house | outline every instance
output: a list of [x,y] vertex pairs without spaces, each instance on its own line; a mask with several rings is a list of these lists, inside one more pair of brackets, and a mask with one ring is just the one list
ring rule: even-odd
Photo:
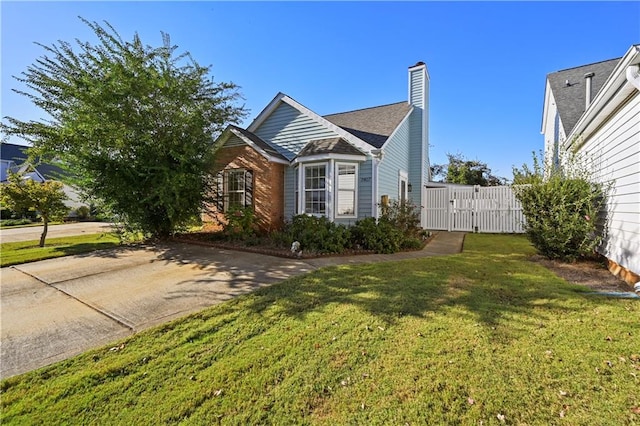
[[[59,180],[65,173],[63,169],[53,164],[40,163],[35,166],[28,162],[27,146],[13,144],[2,142],[0,145],[0,183],[6,183],[9,172],[22,174],[25,176],[38,182],[42,182],[50,180]],[[79,196],[75,189],[68,185],[64,184],[63,190],[69,199],[64,203],[71,209],[75,209],[86,204],[79,201]]]
[[640,45],[633,45],[623,57],[547,74],[541,132],[544,136],[547,163],[557,163],[564,153],[575,153],[589,160],[594,175],[600,182],[610,184],[612,188],[607,200],[605,218],[608,228],[599,252],[608,258],[611,271],[631,283],[638,282],[640,269]]
[[252,206],[258,223],[263,230],[278,229],[284,222],[299,214],[324,216],[337,223],[349,225],[362,218],[380,216],[380,203],[390,200],[410,200],[419,207],[422,203],[422,189],[429,179],[428,128],[428,111],[429,76],[425,63],[420,62],[408,68],[408,97],[406,101],[341,113],[321,116],[284,93],[278,93],[246,129],[229,125],[215,143],[217,180],[216,187],[218,211],[227,211],[235,206]]

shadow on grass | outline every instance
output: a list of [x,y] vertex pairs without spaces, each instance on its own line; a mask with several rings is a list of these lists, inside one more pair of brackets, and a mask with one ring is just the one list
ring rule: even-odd
[[516,328],[542,323],[551,316],[579,309],[577,304],[567,303],[571,300],[580,298],[575,289],[556,277],[547,270],[532,264],[518,256],[501,255],[497,256],[464,255],[352,266],[343,266],[324,269],[257,291],[248,306],[253,312],[262,313],[272,309],[279,309],[282,314],[301,318],[311,312],[321,311],[333,304],[346,304],[380,318],[390,324],[405,316],[424,317],[435,314],[460,316],[494,329],[508,322],[510,330],[502,334],[506,337]]

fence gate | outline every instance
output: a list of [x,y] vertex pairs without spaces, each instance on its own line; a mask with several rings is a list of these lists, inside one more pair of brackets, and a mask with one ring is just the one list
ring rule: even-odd
[[424,201],[425,229],[491,233],[524,233],[522,225],[524,218],[520,204],[515,197],[511,187],[507,186],[490,187],[470,186],[447,186],[435,188],[425,188]]

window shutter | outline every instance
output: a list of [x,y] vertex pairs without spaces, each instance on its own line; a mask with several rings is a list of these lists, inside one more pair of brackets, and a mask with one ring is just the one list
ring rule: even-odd
[[253,207],[253,170],[245,170],[245,194],[244,207]]
[[224,211],[224,173],[221,171],[216,174],[214,182],[214,200],[215,206],[217,211],[221,213]]

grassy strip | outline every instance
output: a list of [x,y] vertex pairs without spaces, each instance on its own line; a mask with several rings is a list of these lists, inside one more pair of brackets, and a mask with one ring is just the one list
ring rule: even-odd
[[527,260],[533,249],[521,236],[468,235],[462,255],[367,265],[351,265],[324,269],[271,286],[130,338],[118,343],[1,383],[1,424],[168,424],[470,424],[638,424],[640,361],[637,332],[640,304],[635,301],[588,296],[583,289],[566,283],[544,268]]
[[109,234],[90,234],[78,236],[46,239],[45,247],[38,247],[38,241],[13,242],[0,244],[0,266],[4,267],[19,264],[52,258],[84,253],[101,249],[111,248],[120,245],[120,240],[117,235],[108,233]]

